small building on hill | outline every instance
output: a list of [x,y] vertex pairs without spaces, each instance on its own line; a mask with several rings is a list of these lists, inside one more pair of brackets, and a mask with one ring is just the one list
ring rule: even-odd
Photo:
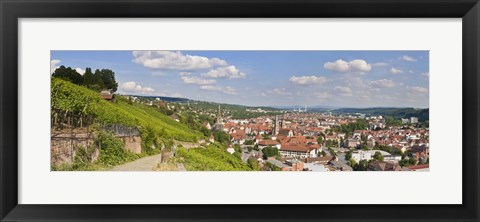
[[100,98],[108,101],[114,102],[115,97],[114,94],[113,95],[110,91],[106,90],[103,90],[105,91],[101,91],[100,94]]

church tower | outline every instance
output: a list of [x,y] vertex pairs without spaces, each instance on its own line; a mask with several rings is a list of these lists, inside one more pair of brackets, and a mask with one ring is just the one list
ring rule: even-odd
[[279,118],[278,120],[278,115],[275,115],[274,125],[273,134],[274,135],[278,135],[279,133],[280,127]]
[[215,126],[215,130],[219,131],[223,131],[224,127],[223,120],[221,114],[220,104],[218,107],[218,112]]

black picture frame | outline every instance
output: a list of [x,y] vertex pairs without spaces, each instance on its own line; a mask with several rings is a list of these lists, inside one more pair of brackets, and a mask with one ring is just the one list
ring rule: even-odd
[[[360,221],[479,221],[479,131],[479,98],[480,50],[479,46],[480,6],[477,0],[272,0],[145,0],[141,1],[129,0],[110,1],[78,0],[0,0],[1,29],[0,46],[1,55],[0,64],[1,71],[0,80],[0,179],[0,221],[150,221],[154,220],[169,221]],[[18,18],[83,18],[177,17],[209,17],[216,18],[239,17],[271,18],[318,17],[341,18],[462,18],[463,52],[462,95],[462,129],[463,169],[462,174],[463,204],[459,205],[32,205],[18,204],[18,97]]]

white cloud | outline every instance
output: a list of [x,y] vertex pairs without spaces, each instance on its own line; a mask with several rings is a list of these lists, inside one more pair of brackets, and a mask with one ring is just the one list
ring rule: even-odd
[[395,84],[392,80],[386,79],[383,79],[379,80],[371,81],[370,84],[372,87],[379,88],[391,88],[395,86]]
[[149,87],[144,87],[140,85],[133,81],[128,81],[130,82],[127,82],[120,84],[120,90],[121,90],[128,93],[135,93],[146,94],[151,93],[155,91],[153,88]]
[[287,92],[285,88],[274,88],[273,90],[269,90],[268,93],[272,94],[283,95],[293,95],[292,93],[288,92]]
[[203,85],[199,87],[201,88],[199,89],[210,91],[215,91],[222,92],[226,94],[233,95],[237,95],[236,89],[233,88],[228,86],[226,87],[222,87],[210,85]]
[[404,55],[403,57],[402,55],[402,60],[412,62],[414,62],[418,60],[414,58],[406,55]]
[[394,74],[398,74],[403,73],[405,72],[401,70],[393,67],[390,69],[390,73]]
[[149,68],[156,69],[184,70],[192,70],[207,69],[211,68],[215,66],[228,66],[227,62],[218,58],[210,58],[199,56],[185,55],[179,51],[175,52],[171,51],[133,51],[132,53],[134,57],[133,62],[137,63]]
[[334,89],[334,90],[339,92],[341,94],[339,95],[345,96],[347,97],[352,96],[352,90],[348,87],[336,86]]
[[365,60],[358,59],[347,62],[343,60],[340,59],[334,62],[328,62],[324,64],[324,68],[335,72],[339,72],[343,73],[348,72],[367,72],[371,70],[372,69],[372,65],[367,63]]
[[319,93],[315,93],[314,96],[319,99],[320,99],[320,100],[329,98],[332,96],[327,92],[317,92]]
[[429,72],[425,72],[427,73],[421,73],[421,77],[422,76],[428,79],[429,77]]
[[181,97],[183,96],[179,93],[173,93],[163,92],[159,92],[155,94],[155,96],[159,96],[170,97]]
[[383,62],[380,62],[372,64],[372,66],[377,67],[382,67],[387,66],[390,64]]
[[77,72],[78,73],[82,75],[85,73],[85,70],[80,68],[77,68],[75,69]]
[[327,78],[320,76],[302,76],[296,77],[298,76],[293,76],[288,80],[291,82],[295,84],[302,85],[307,85],[322,84],[326,82],[327,80]]
[[60,66],[56,66],[60,63],[61,63],[61,60],[55,59],[53,60],[51,60],[50,69],[51,74],[55,73],[53,72]]
[[414,86],[412,87],[407,87],[412,94],[424,94],[428,93],[428,89],[423,87]]
[[245,78],[246,74],[237,69],[235,66],[231,65],[232,66],[220,67],[211,70],[206,73],[202,74],[202,76],[213,78],[227,78],[234,79],[241,78]]
[[181,79],[182,79],[184,83],[188,84],[205,85],[210,85],[216,83],[216,80],[212,79],[206,79],[200,78],[193,76],[182,76]]
[[191,72],[179,72],[179,75],[182,76],[190,76],[191,74]]

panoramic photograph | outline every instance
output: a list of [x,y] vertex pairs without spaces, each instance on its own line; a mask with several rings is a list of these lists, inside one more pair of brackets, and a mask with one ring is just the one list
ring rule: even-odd
[[320,172],[343,171],[429,171],[429,51],[369,51],[294,51],[234,50],[216,51],[160,50],[78,51],[78,50],[51,51],[50,67],[51,77],[51,138],[50,157],[51,171],[269,171]]

